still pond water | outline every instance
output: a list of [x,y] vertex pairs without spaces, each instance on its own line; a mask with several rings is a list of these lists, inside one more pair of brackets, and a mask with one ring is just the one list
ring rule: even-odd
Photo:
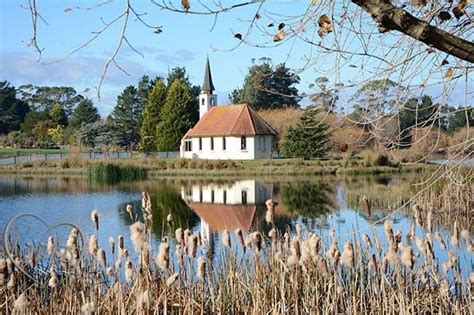
[[[389,208],[401,203],[408,198],[407,188],[417,177],[392,176],[349,177],[261,178],[221,179],[215,180],[194,178],[180,179],[173,178],[104,185],[90,183],[87,178],[69,177],[26,177],[6,176],[0,177],[0,240],[7,224],[11,218],[20,213],[30,213],[39,216],[50,226],[63,222],[70,222],[79,227],[85,238],[95,233],[90,214],[93,209],[98,209],[100,216],[100,229],[99,246],[108,249],[108,237],[122,235],[128,240],[130,219],[125,209],[128,204],[132,204],[140,216],[141,192],[146,190],[150,194],[153,206],[153,240],[155,247],[168,228],[165,223],[167,214],[171,212],[177,225],[203,235],[213,242],[213,249],[219,246],[219,234],[224,228],[232,231],[238,228],[245,232],[257,230],[267,233],[271,227],[265,222],[266,202],[270,198],[278,202],[275,213],[275,225],[282,232],[289,230],[294,231],[297,224],[301,225],[304,233],[315,232],[327,239],[330,229],[334,228],[342,246],[345,240],[361,239],[363,232],[372,235],[373,227],[383,240],[383,222],[372,224],[388,215],[394,222],[394,231],[401,230],[406,234],[412,223],[405,210],[390,215]],[[48,228],[34,218],[24,218],[12,224],[12,233],[24,242],[47,242]],[[386,206],[374,207],[372,217],[367,216],[360,201],[363,195],[375,192],[390,196]],[[464,258],[463,274],[468,274],[472,269],[472,255],[462,249],[457,249]],[[64,226],[55,229],[58,238],[65,241],[69,229]],[[447,256],[435,241],[435,251],[440,262],[445,261]],[[449,244],[449,231],[440,226],[439,231]],[[423,238],[425,232],[419,231]]]

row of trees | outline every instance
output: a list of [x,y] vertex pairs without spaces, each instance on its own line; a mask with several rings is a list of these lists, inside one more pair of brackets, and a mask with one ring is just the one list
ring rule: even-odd
[[[15,89],[5,81],[0,83],[0,134],[8,135],[9,144],[20,144],[24,146],[60,144],[74,144],[87,147],[111,146],[148,151],[178,151],[180,139],[199,119],[198,100],[200,88],[191,83],[185,69],[180,67],[170,70],[166,78],[157,77],[151,80],[148,76],[142,76],[136,85],[127,86],[117,98],[117,103],[109,116],[102,120],[91,100],[82,96],[71,87],[51,87],[23,85]],[[472,107],[465,109],[434,103],[430,96],[403,98],[405,88],[389,80],[374,80],[362,85],[342,107],[339,94],[343,87],[329,88],[329,79],[320,76],[311,87],[318,90],[310,96],[311,104],[298,123],[291,128],[278,128],[286,122],[269,118],[277,129],[281,130],[287,144],[281,148],[288,154],[299,151],[289,143],[296,143],[301,134],[305,142],[328,139],[314,133],[327,133],[328,121],[320,121],[328,115],[319,115],[323,112],[342,116],[352,124],[351,128],[359,128],[365,132],[373,133],[384,146],[409,147],[413,141],[413,129],[432,126],[444,131],[452,132],[473,124],[474,116]],[[231,103],[246,103],[262,112],[278,109],[299,110],[299,103],[302,97],[295,85],[300,82],[300,78],[283,64],[272,66],[266,59],[263,63],[251,65],[241,88],[234,90],[229,96]],[[307,147],[300,151],[311,152]],[[311,156],[321,155],[313,152]]]

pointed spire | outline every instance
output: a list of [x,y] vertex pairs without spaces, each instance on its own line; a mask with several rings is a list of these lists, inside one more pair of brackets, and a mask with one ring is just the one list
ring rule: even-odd
[[203,91],[207,91],[212,93],[215,89],[212,80],[211,72],[209,62],[209,58],[207,57],[206,65],[205,70],[205,74],[203,83],[202,88]]

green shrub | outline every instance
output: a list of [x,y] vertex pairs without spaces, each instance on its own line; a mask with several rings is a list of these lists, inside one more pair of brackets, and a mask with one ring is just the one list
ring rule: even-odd
[[125,166],[115,164],[105,163],[99,163],[101,164],[92,165],[88,167],[88,176],[90,181],[109,184],[114,183],[121,181],[125,181],[142,180],[147,178],[147,170],[144,168],[127,165]]

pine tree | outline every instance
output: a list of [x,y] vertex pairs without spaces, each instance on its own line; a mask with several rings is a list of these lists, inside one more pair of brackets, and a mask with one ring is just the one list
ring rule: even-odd
[[139,119],[141,111],[139,102],[137,89],[133,86],[127,86],[124,90],[117,98],[117,104],[111,114],[112,127],[115,140],[119,146],[126,147],[130,149],[138,144],[140,139]]
[[320,111],[315,109],[309,109],[311,110],[306,110],[300,118],[299,121],[295,127],[289,127],[285,135],[282,148],[283,154],[287,157],[294,157],[307,159],[324,157],[328,151],[327,144],[329,136],[328,131],[328,127],[324,122],[319,121],[317,117]]
[[16,98],[16,89],[12,86],[6,81],[0,81],[0,134],[6,134],[10,132],[10,131],[19,130],[21,124],[30,109],[26,103]]
[[86,98],[81,101],[75,109],[70,119],[70,126],[74,128],[93,123],[100,119],[97,108],[93,104],[91,100]]
[[188,85],[179,80],[175,80],[171,85],[167,93],[166,101],[160,112],[160,118],[161,120],[157,126],[157,132],[156,143],[158,151],[175,151],[179,150],[180,140],[193,124],[192,114],[194,102],[194,98]]
[[166,100],[166,88],[163,80],[158,80],[149,94],[146,102],[144,106],[143,115],[143,120],[140,132],[141,140],[141,146],[144,151],[148,152],[156,150],[156,129],[158,124],[160,120],[160,111],[164,104]]

